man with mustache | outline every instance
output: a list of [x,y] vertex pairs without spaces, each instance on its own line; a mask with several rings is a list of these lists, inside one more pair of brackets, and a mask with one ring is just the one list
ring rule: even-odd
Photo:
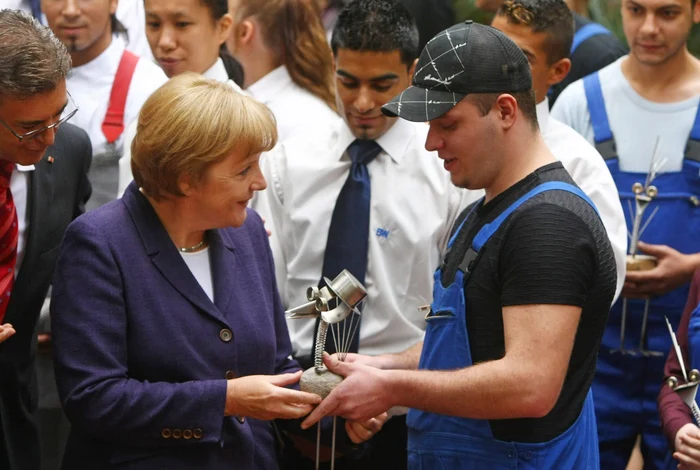
[[[662,468],[667,449],[666,440],[661,431],[656,399],[663,376],[664,361],[672,345],[664,319],[666,315],[675,329],[679,323],[688,293],[688,285],[695,270],[700,264],[700,240],[697,235],[700,224],[700,153],[697,149],[700,138],[700,61],[691,55],[686,44],[693,24],[700,21],[700,8],[695,0],[623,0],[621,7],[624,31],[630,47],[630,54],[566,89],[553,108],[552,116],[574,128],[598,148],[613,174],[624,207],[634,206],[634,183],[644,185],[651,167],[657,164],[658,174],[652,184],[658,193],[646,210],[644,224],[657,212],[641,236],[641,242],[629,250],[654,256],[658,263],[654,269],[627,273],[621,300],[613,306],[601,349],[593,388],[598,421],[602,469],[624,468],[638,435],[642,436],[642,452],[647,468]],[[645,312],[649,315],[646,335],[642,335]],[[667,432],[672,440],[680,429]],[[628,212],[628,228],[631,232],[631,216]],[[623,345],[620,336],[624,330],[625,336]]]
[[0,272],[0,421],[0,467],[4,470],[40,470],[39,437],[35,420],[38,397],[35,367],[37,319],[50,284],[63,234],[70,221],[82,213],[91,191],[87,176],[92,154],[90,142],[85,132],[65,122],[77,113],[77,106],[66,90],[66,77],[70,68],[70,57],[65,47],[51,32],[27,15],[18,11],[2,10],[0,14]]

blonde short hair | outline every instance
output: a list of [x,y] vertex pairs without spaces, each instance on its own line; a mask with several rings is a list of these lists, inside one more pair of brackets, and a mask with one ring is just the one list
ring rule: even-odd
[[181,177],[188,174],[195,184],[201,182],[208,167],[224,159],[236,149],[243,149],[247,156],[271,150],[277,142],[277,131],[274,117],[268,108],[255,100],[236,91],[228,84],[208,79],[193,73],[183,73],[171,79],[152,94],[144,104],[139,115],[136,135],[132,143],[132,171],[136,184],[147,194],[156,200],[161,200],[165,195],[184,196],[179,187]]

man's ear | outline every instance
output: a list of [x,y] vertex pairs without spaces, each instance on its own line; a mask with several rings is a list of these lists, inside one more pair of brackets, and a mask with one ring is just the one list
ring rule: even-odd
[[496,100],[494,104],[498,112],[499,123],[504,130],[512,127],[516,121],[517,111],[519,107],[516,98],[510,94],[501,94]]
[[547,85],[550,87],[559,83],[564,80],[570,71],[571,67],[571,60],[568,58],[563,58],[551,65],[549,69]]

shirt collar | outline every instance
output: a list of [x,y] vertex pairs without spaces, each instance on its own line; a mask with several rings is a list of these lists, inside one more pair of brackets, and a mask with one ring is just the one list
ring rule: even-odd
[[16,164],[15,167],[17,171],[23,172],[27,172],[34,171],[35,169],[35,165],[24,165]]
[[[413,126],[418,125],[426,125],[412,123],[399,118],[394,123],[385,134],[376,140],[382,149],[384,153],[388,154],[394,163],[400,164],[404,157],[405,152],[409,143],[413,141],[414,130]],[[335,148],[334,154],[337,159],[341,159],[344,156],[347,149],[356,139],[345,122],[341,120],[338,135],[337,144]]]
[[90,62],[73,68],[74,72],[78,71],[82,73],[87,73],[94,72],[98,75],[104,75],[108,71],[112,71],[116,72],[122,56],[127,45],[120,35],[113,35],[111,43],[103,52]]
[[548,99],[546,96],[543,101],[536,105],[536,109],[538,122],[541,134],[545,134],[547,131],[549,120],[549,114],[550,116]]
[[247,91],[255,98],[262,103],[266,104],[270,101],[282,90],[293,83],[288,71],[285,66],[280,66],[263,77],[251,85],[247,87]]
[[223,60],[219,57],[211,67],[202,74],[206,78],[215,80],[221,82],[228,82],[229,78],[224,65]]

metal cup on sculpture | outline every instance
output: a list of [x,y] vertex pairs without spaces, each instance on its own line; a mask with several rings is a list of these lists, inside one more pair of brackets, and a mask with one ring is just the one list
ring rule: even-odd
[[[653,269],[657,266],[657,259],[652,256],[637,253],[637,247],[641,237],[659,210],[659,206],[655,207],[651,214],[645,220],[644,215],[651,202],[658,196],[658,188],[652,184],[660,170],[666,164],[666,159],[657,160],[657,152],[659,140],[658,137],[645,183],[635,182],[632,188],[634,196],[634,209],[630,200],[628,207],[632,221],[632,230],[628,234],[630,241],[626,262],[627,271],[645,271]],[[646,345],[648,318],[651,300],[646,298],[644,306],[640,337],[639,352],[646,356],[663,356],[662,352],[646,350]],[[623,297],[622,304],[620,342],[620,348],[612,351],[633,355],[637,352],[625,348],[625,338],[628,303],[628,299]]]
[[687,373],[682,354],[675,334],[667,317],[666,322],[679,363],[685,383],[680,384],[677,377],[672,376],[667,379],[666,384],[673,390],[680,395],[683,401],[690,409],[696,424],[700,425],[700,409],[695,399],[700,381],[700,372],[695,369],[691,370],[689,374]]
[[[334,280],[324,279],[326,286],[321,288],[311,287],[307,289],[307,303],[286,311],[289,319],[299,319],[320,318],[316,335],[316,344],[314,352],[314,366],[304,372],[300,381],[300,387],[302,391],[314,393],[324,398],[342,381],[342,377],[329,371],[323,363],[323,355],[329,329],[335,342],[338,360],[345,361],[353,339],[357,333],[359,322],[353,312],[360,316],[359,306],[367,295],[365,287],[347,270],[343,270]],[[331,457],[331,469],[334,468],[336,425],[336,420],[334,416]],[[321,426],[319,422],[317,434],[316,453],[316,468],[319,468]],[[345,320],[351,315],[349,323]]]

